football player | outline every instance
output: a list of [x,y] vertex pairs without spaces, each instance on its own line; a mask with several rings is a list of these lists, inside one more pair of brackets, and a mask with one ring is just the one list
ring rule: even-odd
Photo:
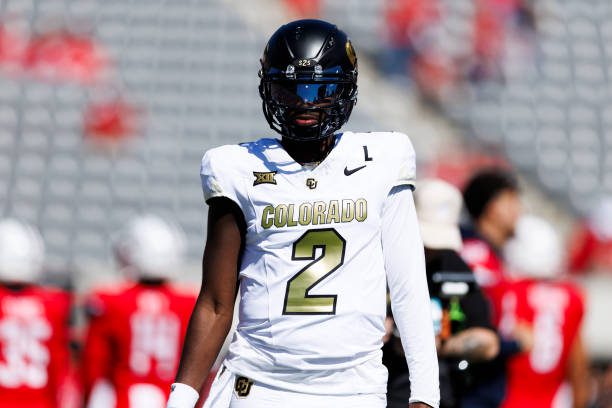
[[244,144],[219,147],[208,151],[202,160],[201,175],[205,199],[209,205],[208,236],[203,259],[203,286],[191,319],[178,374],[167,407],[176,408],[193,407],[201,384],[217,355],[230,324],[236,293],[240,292],[239,323],[228,353],[204,407],[385,407],[387,372],[381,361],[382,339],[385,333],[386,285],[390,288],[394,316],[401,335],[412,383],[411,407],[438,406],[439,395],[437,361],[424,264],[424,254],[411,193],[415,180],[415,154],[408,136],[395,132],[337,133],[350,116],[357,97],[357,60],[353,46],[345,33],[332,24],[317,20],[300,20],[282,26],[271,37],[261,58],[260,87],[264,114],[270,126],[280,134],[282,139],[266,138]]
[[480,285],[488,295],[495,291],[496,286],[504,282],[503,261],[501,254],[503,247],[514,234],[517,221],[522,211],[518,183],[514,175],[504,170],[498,169],[488,169],[477,173],[467,183],[463,192],[464,202],[473,224],[473,230],[464,230],[464,244],[461,254],[473,270]]
[[[533,344],[530,351],[515,355],[508,362],[508,385],[504,408],[527,407],[555,407],[562,406],[587,407],[589,400],[589,387],[588,364],[580,333],[584,309],[584,302],[581,292],[574,284],[560,279],[562,253],[559,237],[552,227],[544,220],[531,216],[524,216],[517,224],[516,237],[507,244],[505,251],[509,272],[516,280],[507,283],[501,297],[495,301],[502,311],[500,330],[504,335],[511,335],[516,324],[525,323],[533,326]],[[566,383],[571,390],[568,394]]]
[[38,283],[42,276],[44,257],[44,244],[37,230],[31,226],[14,219],[5,219],[0,221],[0,407],[49,408],[63,406],[63,391],[69,377],[69,321],[71,300],[70,295],[62,290],[39,286]]
[[118,237],[115,248],[117,260],[129,281],[124,284],[96,290],[88,298],[86,306],[90,321],[83,354],[84,370],[83,381],[89,407],[114,407],[118,408],[163,407],[178,365],[180,352],[190,313],[195,303],[195,292],[179,288],[170,282],[181,263],[185,242],[182,231],[177,227],[156,216],[146,215],[134,219]]
[[[464,202],[472,222],[472,230],[466,229],[462,231],[464,240],[461,254],[474,273],[475,277],[488,299],[499,298],[507,278],[505,274],[502,250],[504,246],[514,235],[517,221],[522,211],[518,183],[514,175],[503,169],[493,168],[483,170],[475,174],[467,183],[463,192]],[[528,326],[516,325],[512,336],[508,335],[500,340],[500,351],[498,357],[490,362],[482,363],[481,371],[487,374],[474,382],[463,398],[463,405],[468,406],[499,406],[505,394],[506,380],[505,362],[508,357],[520,351],[529,351],[531,334]],[[491,307],[493,322],[499,322],[500,311],[495,307]]]
[[[459,255],[462,245],[459,223],[462,206],[462,194],[453,186],[440,179],[419,180],[419,189],[414,193],[421,234],[425,247],[426,268],[435,334],[438,347],[441,401],[440,406],[446,408],[465,406],[459,401],[473,385],[487,376],[486,367],[479,363],[493,359],[499,351],[499,338],[493,329],[488,302],[476,283],[472,272]],[[390,341],[383,349],[383,359],[389,370],[388,407],[404,408],[408,405],[409,385],[407,379],[408,368],[404,360],[396,358],[403,353],[395,336],[390,336]]]

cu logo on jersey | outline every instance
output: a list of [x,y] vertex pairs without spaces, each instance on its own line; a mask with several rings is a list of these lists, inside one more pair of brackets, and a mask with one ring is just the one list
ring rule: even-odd
[[313,178],[308,178],[306,181],[306,185],[311,189],[315,189],[317,186],[317,180],[316,180]]
[[237,396],[241,398],[244,398],[248,396],[250,392],[251,388],[253,384],[253,381],[245,377],[236,377],[235,385],[234,389]]

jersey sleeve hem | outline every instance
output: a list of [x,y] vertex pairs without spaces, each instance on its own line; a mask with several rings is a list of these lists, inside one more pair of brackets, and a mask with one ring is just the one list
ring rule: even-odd
[[392,187],[405,185],[410,187],[414,191],[416,187],[416,155],[412,143],[407,135],[397,132],[393,132],[398,138],[398,147],[397,154],[398,166],[397,175],[392,184]]
[[233,201],[240,206],[240,202],[234,183],[237,176],[233,174],[232,167],[220,164],[233,162],[226,157],[225,160],[218,156],[226,152],[219,149],[213,149],[206,152],[202,160],[200,170],[201,180],[204,198],[207,204],[211,199],[219,197],[224,197]]
[[404,180],[406,181],[397,180],[393,185],[392,187],[397,187],[404,186],[408,187],[411,191],[415,191],[416,187],[416,182],[413,180]]
[[234,198],[231,195],[222,193],[214,193],[212,194],[207,196],[205,193],[205,203],[210,204],[210,201],[216,198],[225,198],[229,199],[239,205],[241,204]]

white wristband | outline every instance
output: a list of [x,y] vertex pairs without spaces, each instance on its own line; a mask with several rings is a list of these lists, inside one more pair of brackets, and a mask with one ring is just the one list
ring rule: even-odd
[[199,398],[199,393],[195,389],[188,385],[181,383],[173,383],[171,387],[171,392],[167,404],[166,408],[194,408]]

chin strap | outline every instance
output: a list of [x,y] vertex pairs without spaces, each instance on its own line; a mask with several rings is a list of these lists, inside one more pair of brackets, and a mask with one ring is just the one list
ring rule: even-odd
[[312,162],[304,163],[300,164],[303,165],[301,166],[308,169],[311,170],[317,167],[321,162],[322,161],[316,161]]

